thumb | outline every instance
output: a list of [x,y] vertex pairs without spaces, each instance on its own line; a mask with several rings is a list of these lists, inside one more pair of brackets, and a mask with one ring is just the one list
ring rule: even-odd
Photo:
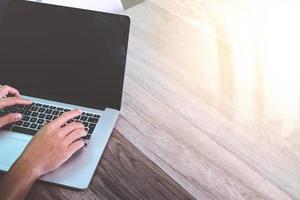
[[0,117],[0,128],[1,128],[6,125],[17,122],[18,121],[22,118],[22,115],[19,113],[11,113],[13,114],[9,114],[2,117]]

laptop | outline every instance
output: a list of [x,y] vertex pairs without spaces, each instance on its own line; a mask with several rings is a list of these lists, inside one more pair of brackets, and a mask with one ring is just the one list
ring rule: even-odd
[[88,187],[102,154],[109,139],[120,112],[129,34],[130,20],[127,16],[106,13],[17,0],[12,0],[1,7],[0,20],[0,84],[6,84],[18,89],[22,93],[24,98],[32,100],[33,104],[28,106],[17,105],[0,110],[0,116],[13,112],[18,112],[23,114],[22,120],[14,124],[8,125],[0,130],[0,168],[1,172],[7,172],[14,162],[22,152],[28,143],[43,125],[55,119],[63,113],[73,109],[79,108],[82,112],[81,116],[71,120],[83,123],[88,131],[88,136],[84,138],[88,145],[78,152],[67,162],[56,170],[42,177],[41,180],[73,188],[84,189]]

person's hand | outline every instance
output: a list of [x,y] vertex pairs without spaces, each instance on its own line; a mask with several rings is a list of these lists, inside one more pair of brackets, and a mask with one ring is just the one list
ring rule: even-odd
[[81,137],[86,136],[87,133],[83,124],[74,122],[64,126],[66,122],[80,115],[80,111],[75,110],[62,114],[59,118],[44,126],[35,136],[34,136],[21,155],[1,181],[0,194],[1,199],[10,199],[15,200],[24,199],[34,182],[41,176],[52,171],[60,166],[72,156],[77,151],[83,147],[84,143]]
[[[11,106],[19,104],[22,105],[29,105],[33,103],[29,100],[26,100],[22,98],[21,97],[19,91],[9,86],[5,85],[5,86],[0,87],[0,109]],[[1,117],[0,118],[0,128],[8,124],[14,123],[18,121],[22,118],[22,115],[19,113],[12,113]]]
[[65,113],[55,120],[43,127],[32,139],[16,163],[20,165],[26,166],[26,168],[31,169],[33,174],[38,177],[52,171],[57,168],[70,158],[75,152],[82,148],[85,144],[81,137],[88,135],[83,124],[75,122],[73,122],[65,126],[66,122],[80,115],[82,113],[78,110],[75,110]]

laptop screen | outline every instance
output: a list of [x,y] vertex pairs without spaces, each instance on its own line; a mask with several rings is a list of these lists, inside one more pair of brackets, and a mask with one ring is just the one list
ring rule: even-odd
[[129,27],[129,18],[125,16],[83,10],[22,1],[10,1],[0,15],[0,84],[5,84],[10,85],[18,89],[22,94],[31,96],[88,107],[99,109],[107,107],[116,109],[120,109],[124,77],[128,41]]

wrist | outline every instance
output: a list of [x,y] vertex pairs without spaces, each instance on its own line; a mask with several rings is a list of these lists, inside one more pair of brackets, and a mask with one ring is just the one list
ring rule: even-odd
[[30,161],[23,158],[19,158],[12,167],[13,174],[14,173],[19,174],[20,176],[25,178],[28,180],[33,182],[37,180],[42,174],[38,168],[31,165],[34,163],[30,163]]
[[10,169],[8,173],[6,174],[1,182],[0,193],[0,199],[24,199],[26,195],[34,183],[39,177],[39,172],[30,166],[34,166],[32,165],[28,165],[28,163],[25,159],[21,157],[16,161]]

